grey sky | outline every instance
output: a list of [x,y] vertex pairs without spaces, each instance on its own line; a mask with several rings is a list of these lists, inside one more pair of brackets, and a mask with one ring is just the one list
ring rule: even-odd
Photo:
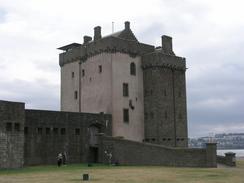
[[244,11],[242,11],[244,4],[242,0],[229,1],[225,0],[150,0],[118,1],[106,0],[102,1],[96,0],[85,1],[75,0],[65,1],[51,0],[30,0],[22,1],[14,0],[8,1],[0,0],[0,99],[26,102],[26,107],[42,109],[59,110],[60,76],[58,62],[58,52],[56,48],[72,42],[81,42],[84,35],[93,35],[93,28],[97,25],[102,26],[102,35],[111,34],[111,21],[115,22],[115,30],[123,29],[123,22],[127,20],[131,21],[131,27],[139,41],[155,45],[160,45],[160,36],[165,34],[173,37],[174,50],[177,55],[187,58],[187,79],[188,123],[190,136],[199,136],[222,132],[244,132],[244,65],[243,61],[244,55],[243,49],[244,45]]

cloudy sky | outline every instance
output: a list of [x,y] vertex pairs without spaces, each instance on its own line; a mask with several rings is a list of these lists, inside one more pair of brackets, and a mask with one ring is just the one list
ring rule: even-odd
[[187,89],[189,137],[207,135],[211,133],[228,132],[244,132],[244,19],[244,0],[132,0],[117,1],[113,0],[71,0],[67,1],[57,0],[0,0],[0,99],[26,102],[26,108],[59,110],[60,84],[60,72],[58,62],[59,51],[55,48],[74,42],[81,43],[84,35],[93,35],[93,28],[97,25],[102,26],[102,35],[111,34],[111,22],[115,22],[115,31],[123,28],[124,21],[129,20],[134,33],[141,42],[159,46],[161,34],[173,36],[174,50],[177,55],[187,58]]

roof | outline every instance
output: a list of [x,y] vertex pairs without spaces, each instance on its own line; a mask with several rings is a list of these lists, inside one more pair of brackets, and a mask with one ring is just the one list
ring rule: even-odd
[[[101,39],[112,37],[123,39],[125,40],[138,42],[138,41],[131,29],[125,29],[120,31],[104,36],[105,37],[101,37]],[[81,44],[77,43],[70,43],[72,44],[68,44],[68,45],[57,48],[57,49],[65,51],[67,51],[72,48],[81,46]],[[87,43],[90,43],[94,41],[95,40],[92,40]]]
[[72,49],[71,48],[80,46],[82,44],[76,43],[72,43],[58,48],[56,48],[60,50],[67,51],[68,49]]
[[114,37],[133,41],[138,41],[134,34],[133,33],[129,28],[129,30],[123,29],[125,30],[120,31],[107,35],[103,37],[102,36],[102,40],[104,38],[110,37]]

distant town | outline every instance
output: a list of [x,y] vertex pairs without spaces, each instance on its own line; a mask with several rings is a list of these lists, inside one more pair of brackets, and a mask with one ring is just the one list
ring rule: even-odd
[[217,149],[244,149],[244,133],[220,133],[222,134],[209,135],[208,137],[192,138],[189,139],[189,147],[200,148],[204,146],[206,142],[216,142],[217,144]]

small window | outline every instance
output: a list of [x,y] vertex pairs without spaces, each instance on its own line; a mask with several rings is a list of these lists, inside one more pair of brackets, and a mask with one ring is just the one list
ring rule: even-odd
[[6,123],[6,131],[12,131],[12,123]]
[[65,128],[61,128],[61,135],[65,135],[66,133],[66,129]]
[[144,91],[144,96],[147,96],[148,94],[148,92],[146,88]]
[[50,128],[46,128],[46,135],[49,135],[50,133]]
[[58,128],[53,128],[53,134],[57,135],[58,133]]
[[181,141],[184,141],[184,138],[181,138]]
[[165,89],[163,92],[165,97],[166,95],[167,97],[167,91]]
[[77,128],[75,130],[75,135],[80,135],[80,130],[81,129]]
[[14,130],[16,131],[20,131],[20,124],[19,123],[15,123],[14,126]]
[[133,61],[130,65],[130,74],[132,75],[136,75],[136,66],[134,62]]
[[85,71],[86,70],[82,69],[82,74],[83,78],[85,75]]
[[37,134],[41,135],[42,133],[42,128],[38,127],[40,128],[37,128]]
[[78,92],[76,90],[74,93],[74,99],[77,99],[78,97]]
[[150,114],[151,119],[155,118],[154,117],[154,113],[152,111]]
[[166,141],[166,138],[161,139],[164,141]]
[[167,111],[165,111],[165,119],[169,118],[168,117]]
[[129,123],[129,109],[123,109],[123,120],[125,123]]
[[150,90],[150,94],[152,97],[153,93],[153,90]]
[[99,68],[99,73],[102,73],[102,65],[99,65],[98,70]]
[[147,113],[143,114],[145,115],[145,120],[149,119],[148,118],[148,114]]
[[24,127],[24,134],[26,134],[27,136],[28,132],[28,127]]
[[171,139],[169,138],[166,140],[171,141]]
[[183,96],[182,95],[181,91],[179,91],[178,96],[179,97]]
[[128,83],[123,83],[123,95],[124,97],[128,97],[129,95]]
[[72,78],[74,78],[74,72],[72,72]]
[[179,117],[179,119],[182,119],[182,114],[180,112]]

